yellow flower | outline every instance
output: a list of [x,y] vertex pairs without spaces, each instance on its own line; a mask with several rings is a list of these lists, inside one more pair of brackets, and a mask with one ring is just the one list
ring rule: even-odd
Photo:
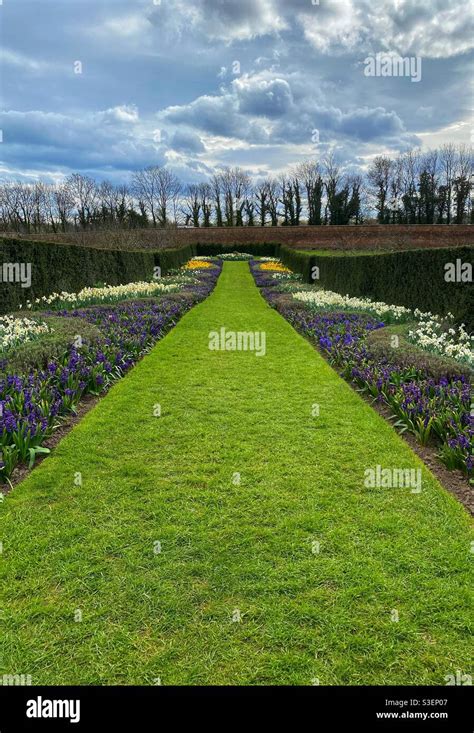
[[211,268],[215,266],[211,263],[211,262],[203,260],[191,260],[183,267],[188,270],[201,269]]
[[280,262],[265,262],[260,265],[260,270],[264,270],[269,271],[285,273],[291,273],[291,270],[285,266]]

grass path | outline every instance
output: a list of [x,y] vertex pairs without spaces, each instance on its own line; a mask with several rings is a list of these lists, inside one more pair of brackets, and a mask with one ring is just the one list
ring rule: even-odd
[[[311,684],[315,677],[323,684],[444,684],[444,675],[472,669],[469,653],[469,603],[470,521],[464,510],[423,467],[423,492],[413,495],[409,489],[364,488],[364,469],[374,466],[422,468],[422,463],[393,431],[259,295],[246,263],[226,263],[214,294],[193,310],[73,429],[52,455],[0,505],[0,609],[0,674],[31,674],[33,684],[152,684],[160,677],[163,684]],[[208,333],[223,326],[233,331],[265,331],[267,355],[208,350]],[[74,485],[75,472],[82,473],[82,487]],[[320,417],[312,417],[312,404],[319,403]],[[162,417],[152,415],[156,403],[161,405]],[[240,486],[232,480],[240,472]]]

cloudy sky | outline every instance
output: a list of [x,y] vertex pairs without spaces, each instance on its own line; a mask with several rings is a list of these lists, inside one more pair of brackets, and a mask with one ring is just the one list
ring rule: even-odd
[[[119,183],[128,180],[131,171],[152,164],[166,164],[186,182],[204,180],[217,166],[240,165],[256,177],[278,172],[304,159],[322,158],[330,150],[348,167],[364,166],[374,154],[435,146],[445,142],[470,142],[472,127],[472,63],[473,15],[468,15],[468,4],[460,0],[284,0],[4,0],[0,7],[1,43],[0,55],[2,99],[0,165],[1,177],[54,180],[76,170]],[[367,76],[367,59],[377,53],[421,58],[421,82],[412,81],[410,77]]]

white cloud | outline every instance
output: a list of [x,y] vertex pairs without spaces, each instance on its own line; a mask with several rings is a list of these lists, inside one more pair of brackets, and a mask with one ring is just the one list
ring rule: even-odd
[[0,64],[7,66],[12,66],[20,68],[30,72],[39,72],[47,70],[51,65],[44,61],[27,56],[21,53],[10,50],[4,47],[5,48],[0,48]]
[[[411,146],[470,140],[468,115],[470,71],[468,50],[472,47],[473,19],[461,0],[359,0],[320,0],[320,6],[305,0],[162,0],[158,7],[149,0],[88,3],[88,13],[77,13],[78,4],[57,1],[57,13],[48,17],[38,10],[34,23],[25,25],[20,3],[9,3],[9,45],[0,52],[5,72],[3,79],[4,106],[11,111],[4,118],[4,167],[20,171],[77,169],[104,171],[111,176],[138,166],[161,161],[200,176],[213,166],[241,164],[254,170],[277,170],[291,162],[313,155],[312,130],[320,133],[320,153],[333,146],[350,161]],[[362,70],[364,57],[380,52],[423,57],[423,77],[419,85],[403,79],[366,78]],[[78,41],[85,68],[83,76],[73,77],[72,60],[78,55]],[[54,34],[55,45],[43,43],[48,34]],[[235,74],[235,60],[239,60],[241,75]]]
[[474,14],[457,0],[396,0],[378,0],[376,5],[370,0],[335,0],[334,2],[314,6],[297,13],[296,18],[310,44],[319,52],[329,54],[344,54],[354,51],[362,53],[384,50],[404,54],[420,55],[425,58],[446,58],[463,53],[473,48],[474,30]]
[[147,32],[151,27],[149,20],[145,14],[129,14],[116,16],[107,20],[98,28],[98,32],[102,34],[126,38],[130,38]]
[[273,0],[195,0],[192,4],[187,0],[165,0],[151,13],[150,20],[159,28],[164,29],[172,34],[181,35],[191,32],[203,35],[208,40],[221,41],[225,43],[255,39],[267,35],[277,34],[289,27],[283,13],[278,13]]
[[110,121],[128,123],[137,123],[139,120],[139,115],[137,107],[134,105],[121,105],[110,109],[109,109],[102,113],[104,121]]
[[364,26],[363,21],[351,0],[339,0],[324,5],[308,6],[308,11],[298,13],[296,17],[298,22],[303,30],[306,38],[315,49],[323,53],[347,52],[355,48],[361,41],[361,34]]

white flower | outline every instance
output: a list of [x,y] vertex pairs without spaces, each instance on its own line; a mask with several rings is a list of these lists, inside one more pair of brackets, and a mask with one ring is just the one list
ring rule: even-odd
[[449,312],[445,319],[437,317],[429,321],[420,320],[415,330],[408,331],[408,340],[417,345],[427,350],[442,356],[446,356],[460,362],[468,364],[470,366],[474,366],[474,353],[471,345],[474,340],[465,330],[463,323],[457,329],[452,326],[445,330],[443,324],[446,320],[453,321],[453,316]]
[[410,309],[400,306],[372,301],[368,298],[359,298],[319,289],[295,292],[292,297],[305,303],[310,307],[318,310],[325,309],[358,310],[375,314],[383,320],[390,318],[396,321],[406,321],[415,318],[418,322],[416,328],[408,330],[408,340],[422,348],[437,354],[474,366],[474,359],[473,346],[474,336],[469,335],[465,329],[465,323],[456,328],[453,323],[454,317],[450,312],[444,317],[416,309],[412,313]]
[[224,261],[247,260],[253,259],[253,255],[247,253],[237,252],[230,253],[224,253],[216,255],[216,257]]
[[53,331],[46,323],[31,320],[27,318],[16,318],[9,316],[2,316],[0,319],[0,353],[10,348],[35,339],[43,334],[49,333]]
[[[158,281],[150,282],[141,281],[118,286],[105,285],[99,288],[85,287],[77,293],[64,291],[53,293],[48,296],[43,296],[43,301],[48,305],[54,304],[59,307],[64,307],[69,304],[79,307],[90,305],[100,302],[110,303],[125,299],[130,299],[138,297],[151,297],[159,294],[179,291],[183,284],[197,281],[182,274],[168,278],[163,278]],[[29,310],[34,306],[28,300],[26,306]],[[40,299],[35,299],[34,304],[40,303]]]
[[333,291],[321,290],[312,290],[308,291],[304,291],[293,294],[294,298],[303,302],[316,309],[332,309],[336,308],[344,310],[358,310],[375,314],[380,317],[390,317],[396,321],[401,321],[406,320],[412,314],[411,310],[402,306],[388,305],[382,302],[376,302],[366,298],[351,297],[348,295],[342,295]]

